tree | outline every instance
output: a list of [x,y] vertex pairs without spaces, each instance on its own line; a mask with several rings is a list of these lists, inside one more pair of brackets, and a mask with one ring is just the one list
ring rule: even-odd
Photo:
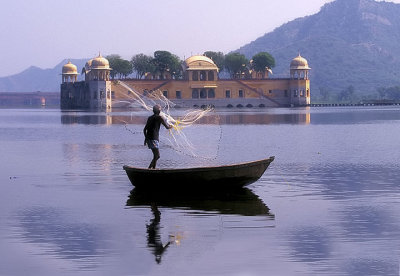
[[241,73],[244,73],[248,71],[248,70],[247,66],[249,62],[245,56],[239,53],[230,53],[232,54],[227,54],[225,57],[225,68],[226,68],[228,72],[230,72],[232,78],[236,78],[238,77],[240,78]]
[[329,101],[330,96],[330,92],[328,88],[324,87],[319,87],[319,93],[321,97],[321,100],[325,101]]
[[182,76],[182,62],[179,57],[173,54],[172,55],[172,62],[170,66],[170,72],[172,76],[176,79],[181,78]]
[[134,56],[133,56],[131,60],[131,63],[133,67],[137,74],[137,77],[140,79],[144,77],[146,73],[151,72],[152,74],[155,70],[155,66],[153,62],[153,58],[144,54],[138,54]]
[[393,86],[395,87],[390,87],[385,89],[386,91],[387,96],[389,100],[400,100],[400,87],[398,86]]
[[379,87],[378,89],[377,87],[377,91],[379,95],[379,97],[381,100],[385,98],[386,94],[386,88],[382,87]]
[[173,76],[176,78],[180,77],[182,74],[181,63],[180,58],[175,55],[174,55],[167,51],[155,51],[154,54],[153,64],[155,65],[155,71],[161,75],[161,78],[163,78],[165,73],[168,72]]
[[351,85],[345,89],[341,91],[338,95],[338,100],[344,102],[353,102],[357,100],[357,97],[354,92],[355,92],[355,90],[353,86]]
[[132,67],[129,61],[122,59],[119,55],[115,54],[110,55],[106,56],[106,58],[109,62],[111,69],[112,69],[110,73],[111,78],[114,79],[118,74],[120,78],[121,77],[123,76],[125,77],[132,73]]
[[255,71],[260,72],[265,72],[266,68],[272,69],[271,68],[275,67],[275,59],[267,52],[261,52],[253,56],[252,61],[252,66]]
[[204,51],[204,56],[206,56],[213,60],[213,61],[219,69],[219,71],[222,71],[224,69],[225,63],[225,57],[223,53],[222,52],[206,51],[205,53]]
[[112,69],[110,73],[111,78],[114,79],[117,74],[118,74],[119,62],[121,59],[121,57],[120,56],[116,54],[112,54],[105,57],[109,62],[111,69]]
[[120,61],[119,68],[119,72],[120,78],[124,77],[125,78],[133,72],[133,67],[131,63],[127,60],[121,59]]

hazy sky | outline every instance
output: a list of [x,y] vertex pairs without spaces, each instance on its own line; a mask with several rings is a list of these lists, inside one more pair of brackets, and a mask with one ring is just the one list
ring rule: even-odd
[[200,54],[207,50],[221,51],[226,53],[252,41],[282,24],[299,17],[317,13],[323,5],[332,0],[250,0],[246,1],[240,0],[171,0],[167,1],[147,0],[70,0],[66,1],[56,0],[0,0],[0,34],[1,40],[0,63],[0,77],[18,73],[32,65],[44,68],[52,68],[62,60],[68,58],[93,58],[100,51],[103,56],[110,54],[119,54],[124,58],[129,59],[134,55],[140,53],[152,55],[155,50],[167,50],[183,58],[195,54]]

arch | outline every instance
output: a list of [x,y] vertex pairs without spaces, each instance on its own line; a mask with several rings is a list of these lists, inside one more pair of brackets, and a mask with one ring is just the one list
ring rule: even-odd
[[199,93],[198,89],[193,89],[192,92],[192,98],[194,99],[198,99],[199,97]]
[[198,81],[199,80],[198,73],[197,71],[192,71],[192,80],[194,81]]
[[243,108],[243,105],[241,104],[239,104],[235,107],[239,108]]
[[200,71],[200,81],[206,81],[207,79],[207,75],[205,71]]
[[251,104],[247,104],[246,107],[248,108],[252,108],[254,106]]
[[264,108],[266,106],[263,104],[259,104],[260,109],[261,108]]
[[215,93],[214,89],[209,89],[208,92],[208,98],[215,98]]
[[233,108],[233,105],[232,104],[228,104],[227,107],[228,108]]
[[208,71],[208,79],[209,81],[213,81],[214,79],[214,71]]
[[206,89],[201,89],[200,92],[200,98],[204,99],[207,98],[207,93]]

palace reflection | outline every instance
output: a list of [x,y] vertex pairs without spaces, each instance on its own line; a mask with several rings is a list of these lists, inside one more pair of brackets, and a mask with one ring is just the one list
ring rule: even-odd
[[[275,124],[311,124],[311,115],[308,109],[307,112],[301,113],[284,113],[280,114],[262,113],[247,113],[245,112],[241,113],[237,112],[233,113],[213,113],[200,119],[196,124],[219,124],[223,125],[250,124],[262,125]],[[140,112],[137,113],[133,112],[128,115],[114,115],[110,113],[99,113],[91,114],[75,112],[73,113],[61,114],[61,124],[101,124],[105,125],[120,124],[137,124],[141,125],[146,123],[147,117],[152,114]],[[179,118],[179,114],[175,115],[173,114],[174,117]]]
[[71,113],[69,114],[65,114],[61,115],[61,123],[64,124],[82,124],[89,125],[94,124],[109,125],[113,124],[113,118],[111,115],[105,114],[95,114],[75,113]]

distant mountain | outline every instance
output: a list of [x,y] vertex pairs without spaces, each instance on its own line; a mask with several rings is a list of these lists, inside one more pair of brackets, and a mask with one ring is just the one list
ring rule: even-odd
[[387,2],[376,2],[372,0],[339,0],[323,5],[319,13],[298,19],[285,24],[237,50],[250,58],[255,54],[261,51],[268,51],[275,57],[277,66],[273,70],[276,75],[288,75],[290,61],[299,53],[308,60],[311,68],[311,84],[313,93],[317,93],[320,87],[334,92],[338,92],[353,84],[356,93],[370,94],[376,92],[377,87],[386,87],[400,85],[400,5]]
[[[69,60],[64,60],[51,69],[43,69],[33,66],[30,67],[22,72],[21,73],[6,77],[0,77],[0,92],[34,92],[38,91],[45,92],[55,92],[60,91],[61,77],[62,68]],[[83,67],[88,59],[71,59],[71,62],[78,67],[78,74],[80,71]],[[78,75],[79,80],[80,75]]]

